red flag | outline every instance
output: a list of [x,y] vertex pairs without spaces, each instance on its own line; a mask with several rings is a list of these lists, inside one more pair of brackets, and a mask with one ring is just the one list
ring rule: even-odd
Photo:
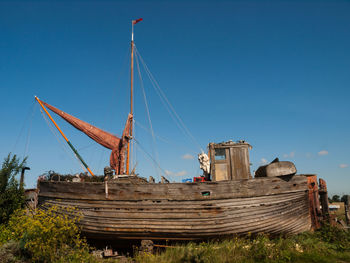
[[132,21],[133,25],[134,25],[139,22],[143,20],[143,18],[138,18],[140,19],[134,20]]

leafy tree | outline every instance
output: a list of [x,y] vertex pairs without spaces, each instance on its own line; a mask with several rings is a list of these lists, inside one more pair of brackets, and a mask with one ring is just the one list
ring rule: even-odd
[[0,171],[0,224],[6,223],[9,219],[10,215],[16,210],[24,206],[25,201],[23,189],[20,189],[20,186],[16,176],[20,173],[21,169],[25,167],[27,157],[21,161],[16,155],[11,155],[10,152],[6,158],[5,158]]
[[344,202],[345,203],[348,195],[343,195],[341,198],[341,202]]
[[338,195],[333,195],[332,200],[334,202],[340,202],[340,196]]

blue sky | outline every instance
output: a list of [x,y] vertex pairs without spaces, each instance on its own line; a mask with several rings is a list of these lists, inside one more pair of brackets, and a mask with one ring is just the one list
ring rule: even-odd
[[[350,112],[349,108],[350,90],[350,1],[0,1],[0,86],[2,93],[0,113],[2,123],[0,156],[5,157],[10,151],[20,156],[29,155],[28,164],[31,168],[26,177],[27,187],[35,186],[37,176],[49,170],[65,173],[81,172],[82,168],[72,156],[68,148],[53,135],[34,101],[34,95],[63,110],[110,132],[121,134],[129,108],[129,67],[130,21],[140,17],[145,20],[135,26],[135,41],[137,48],[169,100],[202,148],[206,149],[207,143],[244,139],[253,145],[250,155],[252,172],[260,165],[277,157],[294,162],[299,173],[315,173],[326,180],[330,193],[350,193]],[[136,137],[143,149],[150,154],[155,153],[162,169],[169,171],[171,180],[179,180],[200,174],[196,158],[200,148],[179,130],[163,106],[146,75],[142,72],[157,144],[153,147],[152,138],[141,126],[148,127],[138,75],[135,71],[135,99]],[[103,167],[109,163],[109,152],[54,116],[56,120],[95,173],[102,173]],[[143,151],[136,148],[137,172],[145,177],[156,174],[154,166]]]

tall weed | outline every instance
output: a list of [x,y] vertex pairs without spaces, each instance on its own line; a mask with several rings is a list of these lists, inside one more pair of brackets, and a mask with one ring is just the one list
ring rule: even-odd
[[322,262],[326,263],[337,262],[350,262],[350,246],[349,239],[350,233],[340,229],[329,226],[325,226],[317,232],[306,232],[295,236],[271,238],[267,235],[261,234],[254,237],[236,237],[218,242],[191,243],[184,245],[178,245],[168,248],[164,251],[155,254],[145,253],[140,253],[135,256],[135,261],[140,262],[152,263],[173,262],[177,263],[184,262],[198,263],[205,262],[235,262],[239,263],[268,262]]

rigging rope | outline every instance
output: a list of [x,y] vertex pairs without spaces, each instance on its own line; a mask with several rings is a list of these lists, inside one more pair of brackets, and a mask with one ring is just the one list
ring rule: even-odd
[[[68,152],[66,148],[66,144],[64,143],[63,143],[62,139],[59,135],[56,130],[52,125],[52,123],[48,120],[46,116],[42,110],[41,108],[40,111],[42,114],[46,122],[49,127],[50,130],[53,134],[56,139],[59,143],[62,148],[67,155],[74,160],[77,161],[80,166],[87,172],[88,172],[85,167],[81,164],[78,158],[75,154],[70,151]],[[74,157],[76,158],[72,158],[72,154]]]
[[[151,134],[151,131],[140,123],[136,121],[135,120],[135,124],[147,132]],[[170,144],[170,141],[167,139],[156,134],[153,135],[156,137],[160,140],[166,143]]]
[[[144,102],[146,109],[148,120],[151,132],[153,144],[152,145],[152,151],[158,163],[159,157],[158,159],[158,154],[155,147],[156,147],[156,144],[154,132],[152,123],[149,109],[146,95],[143,83],[143,81],[139,65],[139,62],[137,52],[135,52],[135,58],[138,71],[139,78],[140,80],[140,84],[143,96]],[[159,177],[161,176],[159,170],[156,166],[155,168],[156,172],[157,172]]]
[[83,150],[87,149],[93,146],[96,146],[96,143],[92,142],[94,143],[89,143],[88,145],[84,146],[81,147],[77,149],[79,152]]
[[[34,100],[33,102],[29,108],[26,115],[19,133],[16,139],[15,143],[12,148],[12,152],[14,153],[15,152],[19,141],[22,136],[24,130],[27,122],[30,116],[33,118],[33,116],[35,109],[36,104]],[[24,155],[23,158],[25,157]],[[26,151],[25,149],[24,151]]]
[[[116,82],[114,86],[119,87],[117,86],[122,86],[124,85],[122,80],[126,75],[127,64],[131,62],[127,59],[129,59],[129,55],[131,51],[131,49],[130,44],[123,57],[120,69],[116,72],[114,80],[116,80]],[[119,98],[118,89],[113,88],[115,89],[112,89],[112,93],[106,101],[105,105],[107,109],[114,109],[115,107],[115,101],[119,101],[115,98]],[[102,114],[104,115],[101,115],[102,119],[102,123],[107,123],[105,122],[112,124],[116,123],[114,114]],[[113,130],[115,129],[114,125],[111,126],[106,128]],[[108,111],[108,113],[112,112]]]
[[[171,141],[170,139],[160,136],[157,134],[155,134],[155,137],[159,139],[158,141],[161,141],[167,144],[171,145],[175,147],[180,148],[183,150],[186,149],[186,151],[189,151],[193,153],[193,148],[187,147],[186,146],[181,144],[181,145],[177,142]],[[143,125],[139,122],[135,121],[135,124],[141,128],[145,131],[149,133],[151,133],[150,130]]]
[[[137,152],[136,145],[132,144],[133,149],[132,154],[133,152],[133,159],[134,163],[132,164],[131,171],[135,170],[138,158],[137,160]],[[134,118],[132,119],[133,123],[133,138],[137,138],[136,133],[135,124],[135,120]]]
[[100,158],[99,159],[97,168],[99,168],[96,170],[101,170],[102,168],[101,169],[103,154],[104,154],[104,150],[101,146]]
[[144,61],[138,50],[135,45],[135,54],[139,57],[142,64],[151,82],[157,93],[160,97],[162,102],[177,125],[182,132],[191,139],[194,144],[198,147],[201,152],[205,152],[204,151],[198,142],[195,138],[191,133],[181,118],[177,113],[172,105],[164,93],[161,89],[158,83],[150,71],[148,67]]
[[[153,162],[163,173],[163,174],[168,176],[167,172],[163,169],[161,167],[157,161],[152,157],[152,155],[147,152],[135,138],[134,140],[135,142],[139,147],[146,155],[146,156],[152,160],[150,161],[154,161]],[[158,177],[158,180],[160,180],[160,177]]]
[[23,152],[23,157],[24,159],[27,154],[29,145],[30,138],[31,136],[32,120],[33,120],[35,105],[32,110],[31,119],[30,117],[30,122],[29,126],[26,140],[24,154]]

